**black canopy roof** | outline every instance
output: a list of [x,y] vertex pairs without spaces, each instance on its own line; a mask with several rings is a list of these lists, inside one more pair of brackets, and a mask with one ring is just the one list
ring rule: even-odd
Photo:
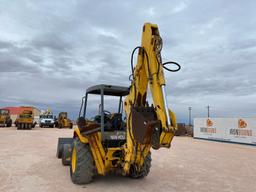
[[129,94],[129,89],[128,87],[124,87],[120,86],[111,85],[99,84],[101,85],[97,85],[87,88],[86,92],[89,94],[98,94],[100,95],[101,93],[102,88],[104,92],[104,95],[119,96],[125,96]]

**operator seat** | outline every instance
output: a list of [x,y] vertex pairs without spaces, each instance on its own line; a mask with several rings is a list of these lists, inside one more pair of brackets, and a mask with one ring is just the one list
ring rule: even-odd
[[[107,131],[114,131],[123,130],[123,126],[122,115],[121,113],[113,113],[110,115],[106,115],[105,113],[104,120],[104,130]],[[100,124],[101,120],[101,116],[100,115],[96,115],[94,119],[94,121],[95,121]]]
[[122,118],[122,114],[120,113],[113,113],[111,116],[110,121],[112,128],[113,131],[120,130],[122,130],[122,123],[123,125]]

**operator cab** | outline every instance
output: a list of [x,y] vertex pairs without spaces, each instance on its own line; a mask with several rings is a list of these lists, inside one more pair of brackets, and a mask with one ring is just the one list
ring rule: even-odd
[[[82,102],[79,114],[78,126],[82,134],[91,134],[100,131],[102,138],[102,142],[105,147],[119,147],[126,142],[126,123],[124,122],[123,111],[123,103],[122,101],[123,97],[129,94],[129,88],[125,87],[110,85],[101,84],[87,88],[85,96],[82,98]],[[87,104],[89,99],[89,95],[100,95],[101,99],[98,109],[99,113],[89,120],[88,121],[86,117],[87,108]],[[118,111],[112,112],[105,110],[105,96],[119,97],[119,103],[116,107]],[[90,101],[89,104],[90,106]]]

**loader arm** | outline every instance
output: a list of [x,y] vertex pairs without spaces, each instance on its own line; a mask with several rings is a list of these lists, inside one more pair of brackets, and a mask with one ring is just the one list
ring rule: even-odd
[[[161,147],[165,147],[169,148],[176,128],[176,119],[174,114],[168,108],[168,104],[165,89],[165,79],[161,56],[162,42],[157,25],[146,23],[143,27],[141,46],[135,48],[132,54],[131,64],[132,70],[132,80],[129,94],[126,98],[124,104],[127,120],[127,145],[124,169],[127,173],[132,163],[138,164],[138,168],[143,164],[143,160],[149,152],[151,145],[154,149],[158,149]],[[148,106],[147,99],[148,86],[150,89],[153,101],[153,107]],[[133,68],[133,58],[134,52],[138,49],[137,65]]]

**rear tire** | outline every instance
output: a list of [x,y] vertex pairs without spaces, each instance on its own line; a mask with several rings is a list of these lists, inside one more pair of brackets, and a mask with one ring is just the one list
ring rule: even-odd
[[11,127],[12,125],[12,120],[10,118],[9,121],[7,123],[7,127]]
[[65,144],[63,145],[62,158],[62,164],[65,166],[70,165],[71,155],[71,145],[69,144]]
[[134,165],[131,165],[130,170],[130,175],[129,175],[131,178],[138,179],[146,177],[150,171],[151,163],[152,159],[151,158],[151,152],[149,152],[144,161],[144,163],[139,172],[138,170],[137,170]]
[[71,154],[71,160],[70,173],[72,182],[76,184],[86,184],[91,182],[95,173],[95,169],[94,162],[91,151],[90,147],[88,144],[84,144],[80,142],[79,138],[75,138],[74,141]]

